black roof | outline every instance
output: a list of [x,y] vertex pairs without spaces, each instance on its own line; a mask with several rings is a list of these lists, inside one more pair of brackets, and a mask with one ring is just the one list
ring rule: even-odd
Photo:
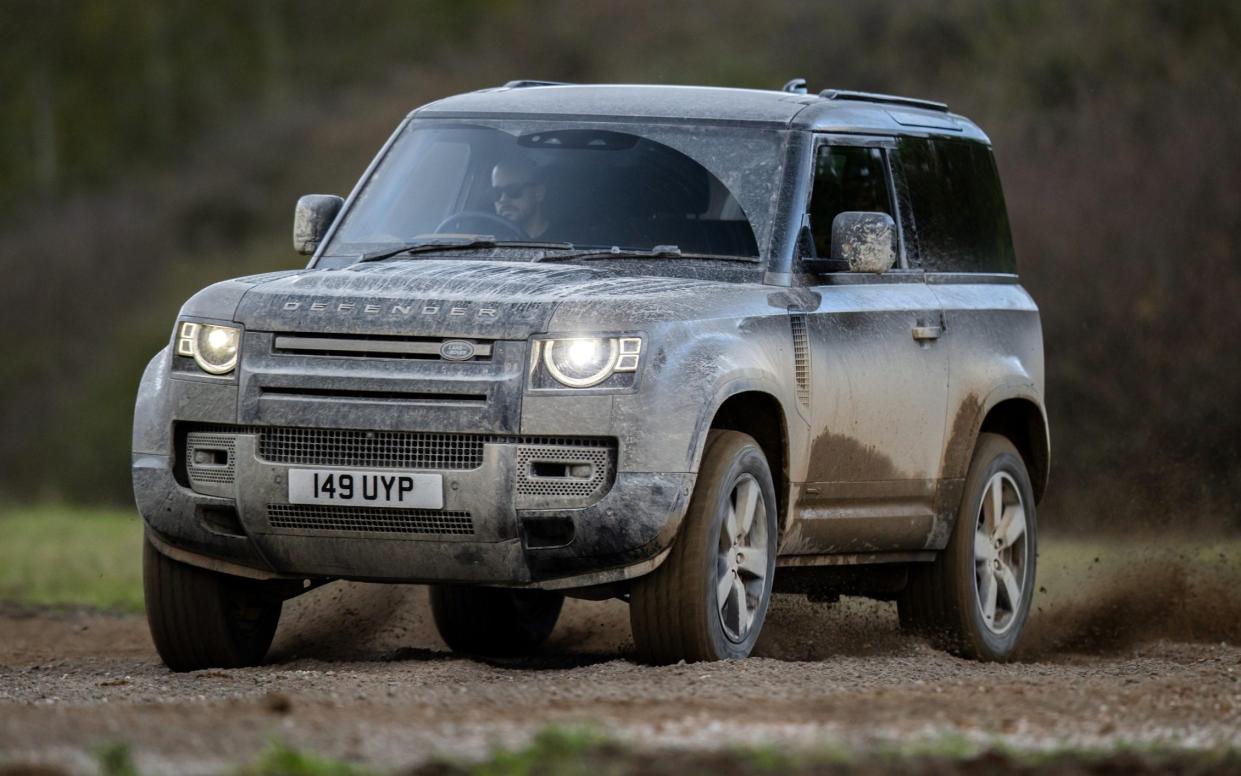
[[725,123],[823,131],[886,134],[938,134],[989,142],[985,134],[970,120],[949,112],[942,103],[830,89],[818,95],[782,91],[694,86],[640,85],[578,85],[519,80],[503,86],[444,98],[413,111],[419,117],[557,117],[611,121],[674,121],[680,123]]

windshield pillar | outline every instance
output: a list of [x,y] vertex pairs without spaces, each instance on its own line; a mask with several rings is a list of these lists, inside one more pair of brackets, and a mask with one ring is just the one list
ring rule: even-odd
[[785,160],[782,171],[781,200],[776,206],[771,237],[770,260],[763,282],[768,285],[790,286],[802,220],[810,194],[810,181],[808,172],[811,168],[813,152],[813,140],[808,132],[790,132],[787,139]]

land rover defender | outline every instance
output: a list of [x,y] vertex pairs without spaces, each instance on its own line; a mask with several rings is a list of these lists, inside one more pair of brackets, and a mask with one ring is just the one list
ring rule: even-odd
[[296,204],[293,244],[310,258],[305,268],[216,282],[188,300],[140,382],[134,425],[132,470],[137,504],[145,522],[145,591],[150,628],[160,656],[174,670],[258,664],[269,648],[284,601],[334,579],[429,584],[435,623],[450,648],[480,655],[528,653],[549,637],[566,596],[629,601],[636,657],[656,663],[745,657],[760,634],[773,590],[827,598],[847,592],[896,601],[901,625],[960,655],[995,661],[1012,654],[1030,610],[1036,559],[1036,506],[1046,487],[1049,459],[1039,309],[1019,283],[1005,206],[989,140],[977,126],[938,102],[836,90],[809,94],[800,80],[775,90],[515,82],[423,105],[401,123],[347,198],[310,194]]

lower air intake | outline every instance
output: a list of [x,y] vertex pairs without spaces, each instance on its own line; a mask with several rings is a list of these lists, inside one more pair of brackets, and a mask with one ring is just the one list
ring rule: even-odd
[[342,532],[469,536],[474,534],[473,518],[468,512],[407,509],[391,509],[306,505],[268,504],[268,523],[272,528]]

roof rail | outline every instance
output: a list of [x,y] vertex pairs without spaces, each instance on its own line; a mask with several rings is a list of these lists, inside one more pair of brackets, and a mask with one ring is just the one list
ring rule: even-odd
[[518,89],[522,88],[546,86],[573,85],[567,82],[527,79],[511,80],[504,84],[502,88]]
[[880,103],[900,105],[944,112],[949,112],[948,104],[941,102],[877,93],[832,89],[827,89],[819,92],[820,97],[831,100],[844,100]]

